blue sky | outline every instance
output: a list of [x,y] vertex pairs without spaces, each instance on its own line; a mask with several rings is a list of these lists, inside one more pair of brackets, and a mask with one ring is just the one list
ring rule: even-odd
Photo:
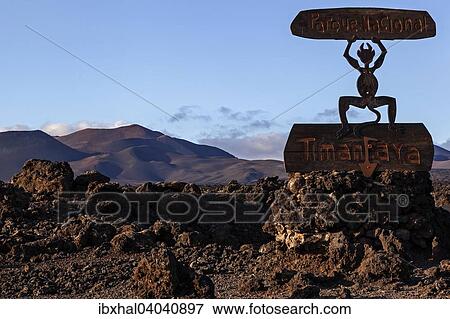
[[[291,35],[289,27],[292,20],[300,10],[325,7],[360,6],[360,1],[313,1],[199,0],[97,1],[3,1],[0,12],[0,34],[1,44],[0,81],[1,129],[42,129],[52,134],[63,134],[84,127],[111,127],[132,123],[142,124],[149,128],[194,141],[216,145],[245,158],[280,158],[287,134],[294,122],[337,122],[337,100],[340,95],[356,95],[356,73],[352,73],[272,122],[274,117],[348,71],[349,67],[342,56],[346,41],[319,41],[298,38]],[[384,66],[377,74],[380,83],[379,94],[397,97],[399,122],[424,122],[439,145],[450,139],[450,109],[446,96],[450,83],[450,40],[449,1],[436,1],[371,1],[370,6],[428,10],[437,23],[437,37],[418,41],[405,41],[389,50]],[[176,121],[28,29],[26,24],[176,117]],[[351,121],[363,121],[369,119],[366,111],[352,111]],[[387,47],[394,42],[385,41]]]

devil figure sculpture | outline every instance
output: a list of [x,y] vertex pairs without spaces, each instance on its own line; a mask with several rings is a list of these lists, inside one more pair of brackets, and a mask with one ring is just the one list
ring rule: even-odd
[[367,108],[377,115],[374,121],[363,123],[355,129],[355,134],[359,136],[362,128],[368,125],[375,124],[379,122],[381,118],[381,114],[376,108],[386,105],[388,106],[389,129],[394,129],[396,114],[396,102],[395,98],[387,96],[376,96],[378,88],[378,82],[374,74],[377,69],[381,67],[384,61],[387,51],[385,47],[378,38],[373,38],[372,42],[378,45],[381,51],[380,55],[373,65],[373,67],[369,67],[375,55],[375,51],[369,43],[366,43],[367,47],[366,49],[362,43],[357,53],[360,60],[363,64],[362,68],[358,61],[350,55],[350,51],[352,44],[357,40],[354,36],[348,43],[344,53],[344,56],[351,66],[361,73],[357,81],[357,87],[360,97],[354,96],[342,96],[339,100],[339,113],[342,127],[337,133],[337,138],[342,138],[351,132],[346,113],[352,105],[361,109]]

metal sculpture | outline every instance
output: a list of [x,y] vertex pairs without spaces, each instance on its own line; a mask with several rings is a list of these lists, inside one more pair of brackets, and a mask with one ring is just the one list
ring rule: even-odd
[[366,49],[362,43],[357,53],[359,58],[363,65],[362,67],[358,61],[350,55],[350,50],[352,45],[356,40],[355,36],[350,40],[348,40],[348,44],[343,55],[351,66],[361,73],[357,81],[357,87],[360,97],[352,96],[342,96],[339,100],[339,114],[342,127],[337,133],[337,137],[341,138],[348,134],[351,130],[347,118],[346,114],[350,107],[353,106],[364,109],[366,107],[376,115],[376,119],[373,121],[362,123],[355,132],[360,137],[362,128],[371,124],[375,124],[379,123],[381,116],[380,112],[375,109],[381,106],[388,105],[389,129],[394,129],[397,108],[395,98],[388,96],[376,96],[378,88],[378,81],[374,74],[376,70],[380,68],[383,64],[387,51],[385,47],[379,39],[373,37],[372,42],[378,45],[381,53],[371,68],[370,66],[375,55],[375,51],[369,43],[365,43]]
[[[344,56],[349,64],[360,73],[357,82],[357,89],[360,96],[343,96],[339,98],[338,108],[341,124],[295,124],[290,133],[284,152],[284,163],[288,173],[313,171],[314,170],[349,170],[360,169],[365,177],[371,177],[375,171],[388,169],[397,170],[430,171],[432,165],[434,150],[431,135],[422,123],[396,123],[397,106],[396,99],[390,96],[378,96],[378,82],[375,73],[383,64],[387,51],[381,40],[393,40],[397,39],[408,40],[429,38],[436,36],[436,24],[428,12],[424,11],[380,8],[333,8],[331,9],[317,9],[301,11],[291,24],[291,30],[294,35],[305,38],[344,40],[348,41]],[[350,107],[366,108],[377,116],[375,120],[357,124],[348,124],[347,113]],[[374,45],[367,42],[360,45],[357,53],[359,60],[351,56],[350,51],[355,40],[371,40]],[[387,106],[389,124],[380,124],[381,116],[378,107]],[[381,52],[376,60],[374,47],[378,47]]]

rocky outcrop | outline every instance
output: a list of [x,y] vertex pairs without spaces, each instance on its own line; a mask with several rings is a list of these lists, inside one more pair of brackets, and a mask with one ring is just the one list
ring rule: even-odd
[[74,174],[70,166],[67,162],[53,162],[45,160],[38,160],[34,159],[26,162],[20,171],[11,179],[11,183],[16,187],[20,187],[31,193],[50,193],[55,194],[59,192],[71,191],[73,182]]
[[356,280],[363,282],[380,280],[395,281],[408,280],[412,273],[411,262],[433,258],[436,262],[450,255],[450,243],[444,229],[450,228],[450,212],[435,207],[432,193],[433,189],[430,177],[427,172],[403,172],[385,171],[376,173],[373,178],[366,178],[359,172],[318,172],[292,174],[284,187],[275,192],[275,199],[271,207],[271,215],[263,227],[265,231],[275,236],[276,240],[291,249],[305,253],[322,253],[337,271],[354,272]]
[[86,192],[90,184],[95,182],[96,183],[108,183],[110,182],[110,178],[96,171],[87,171],[82,174],[79,175],[75,178],[73,187],[74,191]]
[[12,217],[21,212],[29,206],[30,198],[31,197],[29,193],[25,192],[22,188],[18,188],[11,184],[0,181],[0,221],[8,217]]
[[63,237],[53,236],[54,237],[42,239],[13,246],[11,251],[11,255],[21,259],[26,260],[30,259],[31,257],[38,256],[42,254],[54,254],[62,252],[69,253],[76,251],[76,247],[73,241]]
[[137,226],[131,225],[126,225],[119,230],[117,235],[111,240],[111,245],[113,250],[117,252],[135,252],[149,250],[155,243],[155,237],[150,229],[139,230]]
[[105,243],[109,243],[116,234],[117,232],[115,227],[108,223],[99,222],[92,218],[87,216],[77,216],[69,219],[60,229],[59,234],[63,237],[72,239],[78,249],[81,249],[85,247],[94,247],[99,246]]
[[[376,174],[374,178],[366,178],[359,172],[338,172],[316,172],[292,175],[287,184],[286,188],[279,191],[272,206],[272,214],[265,226],[266,230],[291,247],[297,247],[311,242],[312,238],[322,235],[322,239],[326,240],[325,234],[342,231],[353,234],[361,239],[372,240],[380,240],[387,250],[394,249],[398,251],[402,250],[401,245],[407,243],[423,249],[430,247],[434,236],[432,225],[436,212],[432,195],[432,185],[429,174],[425,172],[396,172],[386,171]],[[386,241],[392,245],[388,249]]]
[[433,193],[436,204],[437,207],[441,207],[449,209],[450,207],[450,185],[447,183],[440,181],[436,181],[434,184],[434,191]]
[[153,249],[149,255],[141,259],[137,267],[135,268],[133,277],[138,287],[138,296],[142,298],[170,298],[177,297],[214,298],[214,286],[211,280],[206,276],[198,274],[192,269],[184,265],[178,261],[171,251],[165,248]]
[[86,191],[86,195],[91,195],[99,193],[113,193],[117,192],[120,193],[124,191],[118,183],[101,182],[99,181],[95,181],[90,183],[89,184]]
[[[294,174],[287,183],[274,177],[261,179],[256,184],[246,185],[233,181],[225,185],[197,185],[180,182],[166,183],[148,183],[139,188],[138,192],[165,192],[168,197],[181,198],[187,194],[195,196],[214,193],[218,198],[235,200],[237,217],[242,217],[249,207],[248,201],[256,200],[271,209],[263,222],[239,223],[232,220],[203,223],[196,219],[184,222],[162,218],[152,205],[133,203],[130,216],[113,212],[117,209],[111,199],[129,196],[141,199],[150,194],[134,193],[134,187],[107,182],[89,173],[86,192],[67,194],[62,200],[67,214],[57,214],[60,201],[51,192],[31,193],[12,183],[0,183],[0,263],[7,266],[0,268],[0,297],[51,298],[55,297],[90,298],[201,298],[206,297],[241,298],[447,298],[450,294],[450,213],[443,208],[436,208],[433,202],[429,177],[426,173],[398,172],[379,172],[372,178],[366,178],[357,172],[314,172],[305,174]],[[358,194],[377,194],[382,204],[389,195],[407,194],[409,203],[401,202],[397,215],[382,213],[375,207],[368,207]],[[334,205],[337,198],[349,193],[348,215],[335,215]],[[90,195],[98,202],[98,210],[82,201]],[[434,194],[446,194],[446,189],[435,184]],[[43,181],[54,181],[53,174],[47,174]],[[138,218],[137,207],[142,208],[142,219]]]
[[360,280],[364,282],[370,281],[374,281],[382,279],[397,280],[407,280],[411,274],[413,267],[406,261],[397,255],[388,253],[383,251],[376,251],[367,245],[365,255],[357,271]]

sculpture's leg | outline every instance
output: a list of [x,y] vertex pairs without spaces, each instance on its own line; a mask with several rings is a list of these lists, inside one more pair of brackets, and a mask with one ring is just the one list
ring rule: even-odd
[[389,128],[394,130],[395,126],[396,114],[397,112],[396,99],[392,97],[386,96],[375,97],[375,104],[377,104],[373,107],[377,107],[386,105],[388,106],[388,110]]
[[339,139],[347,135],[351,130],[348,122],[347,115],[347,111],[349,110],[350,106],[350,105],[355,106],[360,108],[364,108],[365,106],[361,97],[346,96],[342,96],[339,100],[339,114],[342,126],[342,127],[337,133],[337,138]]

